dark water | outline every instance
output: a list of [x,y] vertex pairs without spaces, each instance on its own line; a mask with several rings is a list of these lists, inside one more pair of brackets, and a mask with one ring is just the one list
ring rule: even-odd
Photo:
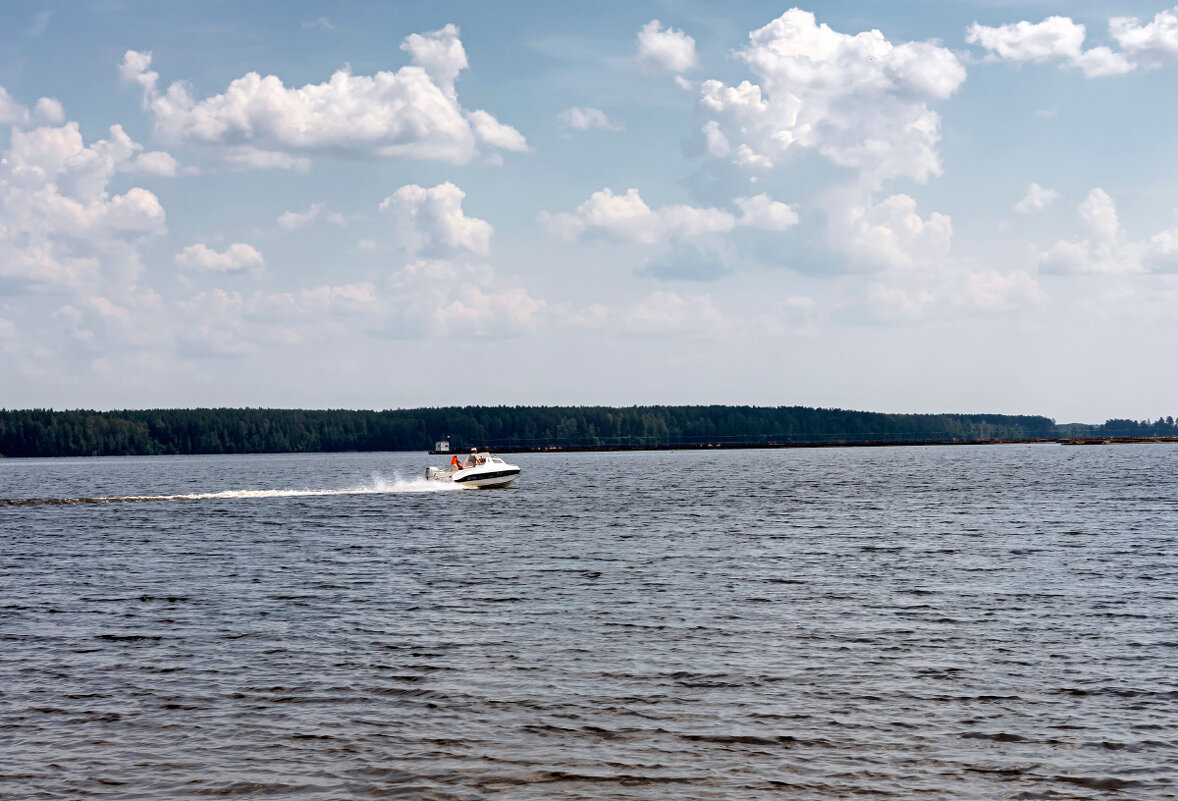
[[[0,461],[0,499],[201,495],[143,502],[0,505],[0,798],[44,798],[553,799],[977,799],[1178,799],[1178,446],[1093,447],[962,447],[519,456],[524,476],[510,490],[430,492],[416,480],[427,458],[414,454]],[[232,491],[342,489],[339,495]]]

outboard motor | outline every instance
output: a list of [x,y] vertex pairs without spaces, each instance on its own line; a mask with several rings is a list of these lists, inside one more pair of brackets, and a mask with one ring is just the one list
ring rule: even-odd
[[437,476],[438,472],[438,468],[432,466],[426,467],[426,479],[433,479]]

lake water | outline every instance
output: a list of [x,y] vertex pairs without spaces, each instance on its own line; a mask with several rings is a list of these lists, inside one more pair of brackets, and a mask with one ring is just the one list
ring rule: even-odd
[[202,799],[218,795],[296,799],[980,799],[1178,799],[1178,445],[1018,446],[519,455],[523,476],[507,491],[437,491],[418,478],[431,457],[403,454],[0,460],[0,499],[191,496],[136,502],[0,505],[0,798]]

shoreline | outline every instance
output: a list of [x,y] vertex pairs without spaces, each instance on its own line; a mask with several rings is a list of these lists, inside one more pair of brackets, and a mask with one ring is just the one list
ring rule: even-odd
[[[1152,437],[1081,437],[963,440],[843,440],[823,442],[812,441],[747,443],[696,443],[657,445],[544,446],[524,447],[498,447],[490,449],[496,453],[509,454],[647,451],[702,450],[743,450],[860,447],[893,447],[1035,444],[1080,445],[1178,443],[1178,437]],[[429,455],[465,455],[465,449],[458,448],[448,451],[430,450]]]

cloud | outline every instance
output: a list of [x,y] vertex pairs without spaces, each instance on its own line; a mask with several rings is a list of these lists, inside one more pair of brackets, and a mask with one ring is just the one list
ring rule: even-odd
[[1018,62],[1042,63],[1056,60],[1081,69],[1086,77],[1100,77],[1123,74],[1136,68],[1122,53],[1115,53],[1103,45],[1084,52],[1083,45],[1086,34],[1085,26],[1067,17],[1051,16],[1038,23],[1024,21],[992,27],[974,23],[967,29],[966,42],[984,47],[995,58]]
[[[110,128],[109,137],[86,145],[75,121],[60,125],[47,125],[29,130],[14,128],[0,163],[0,278],[24,287],[66,289],[94,292],[101,283],[132,285],[143,268],[138,248],[144,239],[166,233],[164,210],[153,193],[141,187],[131,187],[122,194],[111,194],[109,186],[116,173],[136,171],[136,158],[142,149],[117,125]],[[8,97],[0,89],[0,101]]]
[[1144,240],[1133,241],[1126,238],[1113,200],[1101,187],[1093,188],[1076,210],[1087,235],[1081,239],[1056,241],[1050,248],[1039,253],[1037,258],[1040,271],[1049,274],[1091,274],[1122,275],[1178,272],[1178,228],[1162,231]]
[[661,23],[656,19],[650,21],[641,28],[637,36],[637,60],[643,71],[652,74],[663,72],[680,74],[694,67],[697,60],[694,39],[682,31],[670,28],[662,29]]
[[302,227],[311,222],[318,217],[325,207],[324,203],[313,203],[305,212],[286,211],[277,218],[277,224],[282,228],[289,231]]
[[44,10],[37,13],[32,23],[25,31],[25,36],[32,38],[39,38],[47,29],[50,21],[54,15],[54,11],[50,10]]
[[694,246],[685,244],[676,244],[665,254],[649,261],[634,270],[636,276],[668,281],[697,281],[704,282],[713,281],[732,272],[720,255],[704,251]]
[[1167,60],[1178,60],[1178,6],[1173,9],[1158,12],[1150,23],[1142,24],[1136,17],[1115,17],[1109,20],[1110,34],[1124,51],[1151,66],[1156,66]]
[[574,107],[561,112],[557,117],[558,127],[564,131],[584,131],[594,129],[609,131],[619,131],[624,130],[624,126],[611,122],[602,110],[590,107]]
[[666,334],[686,334],[698,336],[706,336],[729,327],[728,322],[708,295],[685,297],[673,292],[655,292],[624,312],[621,321],[625,330],[639,335]]
[[175,157],[165,151],[152,151],[138,154],[130,171],[138,173],[160,177],[173,177],[181,173],[194,173],[195,169],[183,168]]
[[224,252],[215,251],[203,244],[200,243],[186,247],[176,255],[174,262],[184,270],[228,274],[247,273],[257,275],[264,271],[265,263],[263,256],[252,246],[242,243],[231,244]]
[[762,193],[756,196],[735,198],[733,202],[743,212],[737,221],[738,225],[774,231],[786,230],[799,222],[799,216],[795,208],[787,204],[772,200],[768,194]]
[[315,29],[316,28],[329,31],[334,31],[337,29],[326,16],[320,16],[311,20],[306,20],[301,23],[301,27],[305,30]]
[[986,312],[1007,312],[1022,308],[1041,308],[1047,304],[1048,299],[1036,280],[1024,270],[1014,270],[1004,275],[991,268],[967,274],[963,282],[950,293],[951,306]]
[[1086,32],[1085,26],[1074,22],[1068,17],[1051,16],[1036,24],[1025,21],[993,27],[985,26],[975,22],[967,29],[966,42],[982,46],[996,56],[1007,60],[1041,62],[1054,59],[1076,59],[1081,55]]
[[411,64],[393,72],[378,72],[370,76],[354,75],[347,68],[336,71],[327,82],[295,88],[285,86],[279,77],[252,72],[232,81],[223,93],[197,100],[188,85],[177,81],[161,93],[150,52],[127,51],[119,70],[123,80],[141,86],[144,105],[153,115],[155,139],[168,145],[210,148],[241,168],[305,168],[309,155],[339,153],[376,158],[396,157],[464,164],[478,156],[480,146],[516,152],[528,150],[524,136],[483,110],[467,110],[459,104],[454,82],[468,62],[456,27],[450,24],[439,30],[407,37],[400,48],[410,54]]
[[443,257],[465,254],[485,256],[489,251],[492,226],[483,220],[465,215],[461,206],[466,194],[454,184],[447,182],[429,189],[416,185],[403,186],[379,204],[380,211],[388,211],[394,216],[394,225],[400,247],[412,256]]
[[549,309],[548,303],[517,286],[500,286],[489,266],[444,259],[418,259],[403,265],[390,276],[388,286],[392,294],[389,309],[392,335],[403,338],[448,337],[505,337],[535,330],[543,321]]
[[1035,214],[1044,210],[1058,197],[1058,192],[1051,189],[1046,189],[1033,182],[1029,185],[1026,195],[1012,207],[1015,212],[1025,215]]
[[757,85],[746,80],[734,86],[707,79],[700,87],[699,111],[709,154],[747,166],[770,168],[794,149],[813,149],[835,164],[857,170],[865,184],[876,185],[886,179],[904,176],[924,181],[941,170],[937,149],[940,137],[940,117],[927,104],[950,97],[967,77],[964,68],[953,53],[934,42],[909,42],[894,46],[877,29],[848,36],[816,22],[814,14],[794,8],[749,35],[749,45],[735,54],[761,82]]
[[36,125],[61,125],[64,121],[64,112],[61,104],[57,99],[46,97],[39,98],[32,112],[27,108],[14,100],[4,87],[0,86],[0,124],[4,124],[23,128]]
[[216,288],[206,291],[174,304],[170,332],[177,348],[183,355],[196,358],[239,358],[266,348],[284,348],[310,343],[321,344],[333,337],[354,337],[358,330],[370,332],[379,329],[389,312],[387,301],[370,281],[338,285],[321,285],[291,291],[277,292],[258,291],[248,294]]
[[936,268],[944,264],[950,253],[952,236],[952,224],[949,216],[933,212],[927,219],[920,217],[916,210],[916,200],[905,194],[895,194],[876,202],[867,194],[857,190],[844,188],[830,193],[826,202],[829,217],[827,235],[831,248],[846,255],[852,264],[872,269],[911,270],[915,268]]
[[733,200],[743,213],[739,218],[729,212],[714,208],[701,208],[685,205],[673,205],[652,209],[642,200],[637,189],[629,188],[624,195],[614,194],[608,187],[593,194],[573,213],[541,214],[541,221],[546,223],[553,234],[569,241],[584,237],[598,237],[618,242],[630,242],[650,245],[671,240],[684,240],[711,234],[730,232],[739,225],[770,230],[783,230],[797,222],[797,214],[790,206],[774,201],[766,194]]

